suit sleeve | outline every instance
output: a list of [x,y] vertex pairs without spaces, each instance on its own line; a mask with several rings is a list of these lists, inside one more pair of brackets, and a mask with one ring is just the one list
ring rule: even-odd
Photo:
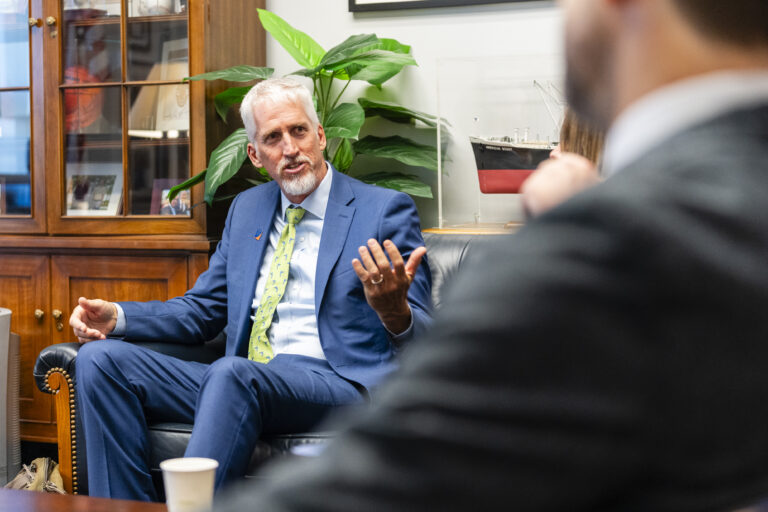
[[381,391],[371,409],[362,413],[320,457],[277,467],[265,485],[235,492],[215,510],[233,512],[258,502],[264,510],[358,511],[363,510],[512,510],[523,512],[607,510],[626,491],[639,484],[639,473],[651,451],[646,434],[658,419],[648,412],[648,402],[658,397],[652,364],[658,354],[649,354],[652,325],[643,307],[644,295],[640,250],[613,234],[626,219],[600,210],[588,217],[574,209],[536,221],[537,225],[485,248],[459,275],[428,333],[404,353],[402,369]]
[[201,343],[214,337],[225,328],[227,320],[227,285],[226,272],[229,247],[229,236],[231,220],[239,198],[239,195],[233,202],[228,213],[221,240],[210,260],[208,269],[198,278],[194,286],[182,296],[165,301],[131,302],[120,302],[126,316],[126,332],[124,337],[125,341],[154,341],[188,343]]
[[[398,249],[406,262],[414,249],[424,245],[417,209],[411,198],[404,194],[397,194],[387,204],[381,217],[380,232],[380,243],[387,239],[391,240]],[[428,254],[422,260],[409,289],[408,300],[412,314],[412,327],[408,335],[398,340],[399,344],[404,343],[425,333],[431,322],[430,312],[432,308],[431,289],[431,276],[428,263]]]

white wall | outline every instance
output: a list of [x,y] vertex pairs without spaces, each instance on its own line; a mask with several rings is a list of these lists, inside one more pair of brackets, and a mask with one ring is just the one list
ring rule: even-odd
[[[560,12],[553,2],[542,1],[485,5],[481,6],[408,10],[372,13],[349,13],[347,0],[267,0],[267,8],[312,37],[325,48],[329,49],[353,34],[374,33],[380,37],[394,38],[413,47],[412,52],[420,66],[407,68],[401,75],[385,83],[383,93],[370,86],[365,92],[371,97],[393,101],[415,109],[433,113],[438,113],[438,75],[441,79],[441,91],[449,90],[466,80],[465,73],[451,71],[453,67],[468,63],[476,68],[482,63],[494,64],[494,57],[504,57],[497,62],[524,61],[532,55],[540,55],[559,64],[561,55]],[[447,225],[465,222],[501,222],[520,219],[519,203],[515,195],[481,195],[477,184],[475,164],[465,133],[470,129],[463,120],[450,119],[451,105],[444,100],[440,106],[441,112],[453,126],[443,176],[443,213]],[[438,221],[437,180],[436,174],[425,171],[419,175],[433,185],[434,200],[417,200],[423,227],[435,227]],[[281,46],[268,36],[267,64],[276,69],[276,75],[285,75],[299,67]],[[398,126],[383,122],[380,127],[393,133],[398,132]],[[424,133],[420,136],[429,140],[434,136]],[[361,83],[359,91],[366,89]]]

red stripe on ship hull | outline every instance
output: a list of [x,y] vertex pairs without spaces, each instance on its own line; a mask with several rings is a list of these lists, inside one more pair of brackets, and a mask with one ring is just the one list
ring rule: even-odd
[[478,170],[478,175],[481,192],[488,194],[497,193],[519,193],[522,184],[534,171],[534,169],[486,169],[482,170]]

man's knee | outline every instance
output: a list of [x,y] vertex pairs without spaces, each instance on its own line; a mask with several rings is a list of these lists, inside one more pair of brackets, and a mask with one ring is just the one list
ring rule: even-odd
[[205,374],[204,381],[217,381],[242,380],[244,383],[253,372],[255,363],[242,357],[232,356],[225,356],[212,363],[207,369]]
[[96,341],[85,343],[80,349],[75,360],[78,388],[82,385],[87,385],[92,380],[103,374],[113,374],[118,370],[120,361],[131,361],[131,346],[124,342],[104,340],[106,341]]

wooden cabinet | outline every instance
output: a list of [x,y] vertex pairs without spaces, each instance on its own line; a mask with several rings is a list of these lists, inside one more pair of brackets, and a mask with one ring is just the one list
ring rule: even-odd
[[35,390],[31,371],[39,350],[52,343],[74,340],[67,319],[79,296],[121,300],[166,299],[183,293],[206,267],[210,245],[201,185],[171,204],[164,196],[169,188],[205,168],[210,152],[232,128],[216,118],[213,95],[233,84],[218,82],[187,82],[184,77],[238,64],[265,65],[265,42],[256,9],[264,6],[264,0],[11,0],[0,3],[0,305],[13,310],[12,329],[22,335],[21,394],[22,440],[55,441],[55,423],[50,397]]

